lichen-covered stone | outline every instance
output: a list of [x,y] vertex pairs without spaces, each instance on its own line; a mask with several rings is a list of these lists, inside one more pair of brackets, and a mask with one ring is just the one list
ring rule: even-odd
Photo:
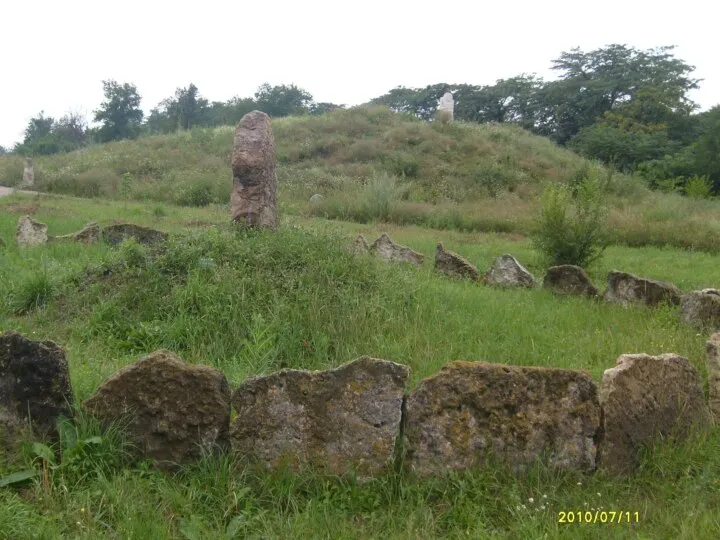
[[720,333],[714,333],[706,345],[709,398],[709,406],[714,418],[716,424],[720,425]]
[[48,226],[35,220],[30,215],[26,215],[19,218],[16,230],[16,240],[19,246],[34,246],[47,243],[48,239],[47,230],[48,232]]
[[164,232],[133,224],[125,223],[107,226],[102,229],[102,236],[104,241],[111,245],[117,245],[130,238],[135,238],[138,243],[149,246],[153,246],[166,241],[168,234]]
[[220,371],[208,366],[187,364],[173,353],[165,350],[159,350],[122,369],[106,380],[84,404],[85,411],[105,422],[117,421],[126,422],[133,441],[142,455],[152,459],[158,467],[168,469],[198,458],[204,449],[208,451],[227,448],[230,414],[230,390],[226,378]]
[[236,126],[231,160],[233,178],[231,198],[231,217],[232,221],[248,225],[276,230],[278,225],[276,164],[275,144],[269,116],[263,112],[253,111],[244,116]]
[[439,272],[455,278],[468,278],[474,281],[479,280],[479,273],[476,267],[460,255],[444,248],[443,243],[438,243],[436,248],[435,263],[435,269]]
[[363,357],[335,369],[324,371],[308,371],[287,369],[267,376],[249,378],[233,392],[233,406],[238,414],[231,427],[232,448],[239,458],[251,463],[259,463],[267,467],[287,466],[297,469],[308,465],[331,474],[342,474],[354,471],[360,476],[374,476],[387,471],[392,462],[400,429],[403,394],[409,370],[406,366],[379,359]]
[[614,270],[608,274],[607,290],[604,295],[604,299],[609,302],[625,304],[640,304],[648,306],[655,306],[665,303],[676,305],[680,304],[681,292],[674,284],[643,278],[627,273]]
[[348,249],[351,253],[360,254],[365,254],[370,251],[370,247],[367,241],[363,235],[359,234],[356,238],[350,245]]
[[705,328],[711,330],[720,330],[720,292],[716,289],[706,289],[699,291],[693,291],[682,297],[681,304],[681,320],[685,323],[698,328]]
[[86,244],[90,244],[99,243],[101,231],[98,224],[94,222],[90,222],[79,231],[70,234],[51,237],[49,241],[65,241],[63,240],[73,241]]
[[616,366],[605,371],[600,388],[600,401],[603,413],[602,438],[599,446],[598,457],[599,467],[607,473],[619,475],[632,472],[638,464],[638,453],[641,448],[652,445],[662,438],[673,437],[677,440],[682,440],[690,433],[692,426],[704,427],[709,423],[709,412],[704,398],[700,376],[688,359],[671,353],[651,357],[645,354],[628,354],[619,356]]
[[573,370],[512,366],[479,362],[457,361],[445,366],[440,372],[424,380],[407,397],[405,431],[406,466],[419,475],[436,475],[452,470],[461,470],[483,465],[485,459],[499,459],[517,470],[522,470],[542,458],[552,467],[590,472],[595,468],[596,447],[600,418],[596,386],[588,374]]
[[483,278],[483,282],[488,285],[507,287],[524,287],[531,288],[536,285],[536,281],[533,275],[526,269],[511,255],[506,254],[497,258]]
[[50,341],[32,341],[18,333],[6,332],[0,336],[0,420],[5,426],[4,431],[17,430],[29,422],[37,435],[53,438],[57,437],[56,424],[59,416],[72,417],[73,396],[66,356],[62,348]]
[[383,260],[387,262],[396,261],[410,263],[418,266],[422,266],[424,259],[424,255],[404,246],[394,243],[387,234],[383,233],[370,247],[370,251]]
[[599,290],[592,283],[589,277],[582,267],[571,265],[557,265],[549,268],[543,280],[543,287],[548,289],[557,294],[566,295],[566,294],[590,296],[592,297],[599,296]]

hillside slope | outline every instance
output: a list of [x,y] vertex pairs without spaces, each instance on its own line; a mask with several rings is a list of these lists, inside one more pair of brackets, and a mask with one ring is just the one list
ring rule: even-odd
[[[327,115],[280,118],[272,121],[276,141],[281,195],[303,197],[364,182],[378,174],[386,173],[411,183],[408,198],[426,202],[463,201],[546,180],[567,181],[588,166],[587,161],[547,140],[510,125],[455,123],[447,126],[419,121],[381,107],[338,110]],[[229,197],[230,158],[234,128],[222,127],[214,129],[202,129],[93,146],[66,154],[36,158],[35,163],[37,183],[40,190],[86,196],[147,199],[180,204],[199,204],[203,202],[226,202]],[[18,157],[0,157],[0,184],[12,186],[22,179],[22,160]]]
[[[512,125],[482,124],[457,122],[447,125],[424,122],[382,107],[361,107],[322,115],[281,118],[272,121],[277,150],[280,213],[330,218],[365,223],[375,221],[463,231],[511,232],[526,235],[532,231],[541,191],[547,182],[572,183],[591,174],[602,181],[611,206],[610,219],[612,240],[627,245],[669,245],[714,251],[720,249],[720,200],[699,200],[649,191],[638,178],[614,173],[545,139]],[[231,183],[230,162],[234,129],[230,127],[188,131],[87,147],[79,151],[35,159],[36,189],[52,193],[191,206],[229,203]],[[17,185],[22,177],[23,159],[17,156],[0,156],[0,185]],[[326,197],[322,204],[308,204],[308,198],[318,192]]]

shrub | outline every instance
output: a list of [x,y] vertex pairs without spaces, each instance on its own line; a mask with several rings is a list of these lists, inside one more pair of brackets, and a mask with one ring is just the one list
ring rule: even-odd
[[55,296],[57,288],[49,273],[44,269],[35,272],[24,277],[24,278],[17,288],[11,300],[11,309],[16,314],[24,314],[40,307],[44,305]]
[[533,237],[533,245],[541,254],[549,265],[571,264],[585,267],[599,258],[607,243],[605,224],[607,216],[607,209],[599,181],[593,175],[576,184],[575,191],[564,185],[549,185],[542,196],[540,211]]
[[684,187],[685,194],[690,198],[699,199],[706,199],[710,198],[712,194],[713,182],[706,176],[695,175],[688,180]]
[[404,189],[398,185],[396,177],[389,175],[385,172],[374,176],[366,185],[363,192],[362,205],[363,209],[368,217],[383,220],[387,220],[395,204],[402,196]]
[[213,186],[211,182],[206,181],[187,182],[179,191],[176,195],[176,204],[183,206],[191,206],[200,207],[205,206],[214,201]]

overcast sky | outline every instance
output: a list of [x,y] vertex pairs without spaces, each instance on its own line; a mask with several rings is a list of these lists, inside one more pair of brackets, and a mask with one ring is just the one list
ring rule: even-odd
[[513,2],[397,0],[364,0],[357,2],[330,0],[257,0],[249,2],[134,0],[115,2],[76,0],[3,0],[2,5],[0,111],[0,145],[8,147],[20,139],[29,119],[41,111],[58,119],[70,109],[90,117],[103,99],[101,80],[112,79],[137,85],[145,113],[177,89],[194,82],[205,99],[223,101],[238,95],[251,97],[260,84],[295,84],[309,91],[316,100],[355,105],[380,95],[397,86],[419,87],[441,82],[484,85],[525,72],[553,79],[556,75],[547,68],[560,52],[578,46],[587,51],[612,43],[623,43],[643,49],[664,45],[677,45],[676,56],[697,67],[694,76],[705,79],[691,97],[705,109],[720,103],[720,69],[718,65],[717,19],[709,0],[650,0],[604,0],[596,4],[571,0],[517,0]]

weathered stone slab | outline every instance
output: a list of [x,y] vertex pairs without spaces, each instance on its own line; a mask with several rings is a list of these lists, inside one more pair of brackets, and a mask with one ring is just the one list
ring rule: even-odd
[[34,246],[47,243],[48,239],[47,232],[48,226],[35,220],[30,215],[26,215],[19,218],[16,231],[16,239],[19,246]]
[[245,115],[238,123],[235,132],[232,154],[232,166],[233,180],[231,198],[231,219],[235,222],[276,230],[278,225],[277,198],[276,160],[275,145],[269,115],[259,111],[254,111]]
[[30,187],[34,186],[35,179],[34,168],[33,163],[31,159],[25,159],[24,167],[23,172],[23,179],[20,185],[20,188]]
[[119,421],[126,422],[133,441],[142,455],[152,459],[159,468],[168,469],[200,457],[203,451],[228,448],[229,444],[228,436],[230,415],[230,390],[226,378],[220,371],[208,366],[187,364],[172,352],[165,350],[158,350],[119,371],[106,380],[92,396],[84,402],[84,409],[103,422]]
[[49,240],[53,242],[58,241],[73,241],[86,244],[90,244],[99,243],[101,231],[98,224],[94,222],[89,222],[84,228],[79,231],[70,234],[51,237]]
[[59,416],[72,417],[73,396],[67,361],[64,351],[52,341],[31,341],[19,333],[6,332],[0,336],[0,423],[5,424],[4,431],[14,431],[30,423],[35,433],[43,437],[57,438],[56,424]]
[[105,242],[111,245],[117,245],[130,238],[135,238],[138,243],[149,246],[153,246],[166,241],[168,234],[164,232],[133,224],[125,223],[106,226],[102,230],[102,236]]
[[608,286],[603,298],[607,301],[624,304],[640,304],[650,306],[657,306],[663,303],[679,305],[681,297],[681,292],[674,284],[643,278],[627,273],[614,270],[608,274]]
[[595,467],[596,445],[600,421],[600,412],[596,386],[588,374],[573,370],[512,366],[479,362],[457,361],[443,367],[440,372],[424,380],[407,398],[405,433],[406,465],[418,475],[436,475],[452,470],[461,470],[482,465],[487,458],[503,460],[516,470],[522,470],[543,457],[551,467],[592,471]]
[[387,234],[383,233],[370,247],[370,251],[384,261],[389,262],[393,261],[410,263],[418,266],[422,266],[424,259],[424,255],[404,246],[394,243]]
[[400,429],[402,404],[405,384],[410,372],[407,366],[365,356],[335,369],[324,371],[283,370],[267,376],[248,378],[233,394],[233,405],[238,414],[231,428],[232,449],[241,459],[269,467],[288,466],[294,469],[310,466],[331,474],[343,474],[353,471],[360,476],[373,476],[387,472],[392,462]]
[[557,265],[549,268],[543,280],[543,287],[548,289],[557,294],[566,295],[578,295],[595,297],[600,295],[599,291],[592,283],[588,275],[581,267],[573,265]]
[[720,333],[714,333],[706,345],[709,398],[709,406],[716,424],[720,426]]
[[321,194],[315,193],[317,194],[313,194],[308,201],[312,204],[318,204],[322,203],[325,199],[325,197]]
[[603,412],[602,438],[599,446],[598,457],[599,467],[608,474],[620,475],[632,472],[638,464],[638,453],[641,448],[652,445],[660,439],[670,437],[681,440],[687,437],[693,426],[703,427],[709,423],[709,412],[704,398],[700,376],[688,359],[671,353],[651,357],[645,354],[628,354],[619,356],[616,366],[605,371],[600,388],[600,401]]
[[469,278],[474,281],[479,280],[479,273],[476,267],[457,253],[445,249],[442,243],[438,243],[436,248],[435,265],[435,269],[439,272],[455,278]]
[[681,302],[681,318],[682,322],[698,328],[706,328],[712,330],[720,330],[720,292],[716,289],[706,289],[698,291],[693,291],[682,297]]
[[531,288],[536,285],[536,281],[533,275],[526,269],[511,255],[505,254],[495,260],[493,264],[483,278],[483,282],[488,285],[507,287],[524,287]]
[[359,234],[356,238],[350,245],[348,249],[351,253],[360,254],[365,254],[370,251],[370,247],[367,241],[363,235]]

